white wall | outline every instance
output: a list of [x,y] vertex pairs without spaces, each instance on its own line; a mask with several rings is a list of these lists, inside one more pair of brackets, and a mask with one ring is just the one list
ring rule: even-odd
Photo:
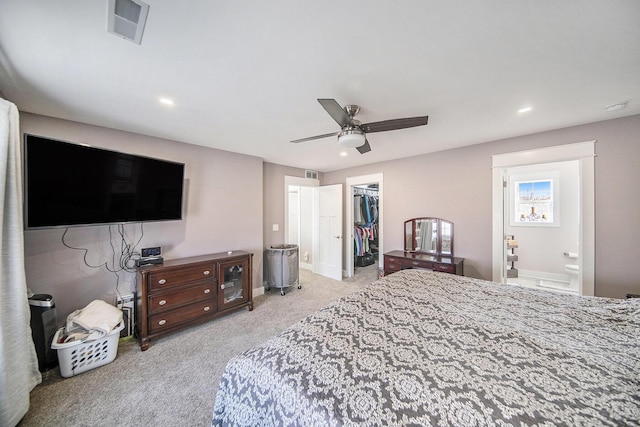
[[285,243],[292,244],[298,244],[300,240],[300,186],[289,186],[288,193],[288,231]]
[[288,235],[285,243],[299,245],[299,261],[305,267],[310,269],[313,262],[313,191],[312,187],[308,187],[295,185],[288,185]]
[[[519,258],[515,265],[518,269],[560,274],[566,274],[564,268],[566,264],[578,264],[577,260],[572,260],[564,256],[564,252],[578,252],[580,200],[579,161],[570,161],[541,165],[516,167],[508,169],[507,176],[525,176],[542,172],[550,174],[558,173],[559,198],[555,202],[559,204],[558,213],[560,217],[554,219],[559,222],[559,227],[533,226],[510,226],[510,221],[505,219],[505,234],[514,235],[519,246],[515,251]],[[515,194],[513,188],[509,187],[509,195]]]
[[[300,187],[300,244],[299,253],[300,263],[307,264],[310,269],[313,262],[314,255],[313,248],[313,211],[314,207],[313,200],[313,187],[303,187]],[[305,259],[305,254],[308,254],[306,261]]]
[[[144,235],[138,247],[162,246],[164,258],[169,259],[234,250],[254,252],[254,287],[262,285],[263,212],[263,163],[259,158],[120,131],[25,113],[20,114],[22,132],[73,142],[81,142],[108,149],[185,163],[185,208],[183,221],[144,223]],[[135,275],[131,273],[112,273],[103,268],[91,268],[84,265],[84,252],[65,247],[61,240],[64,229],[25,230],[25,263],[28,286],[36,293],[52,294],[57,306],[58,322],[64,322],[68,313],[85,306],[95,298],[113,302],[117,291],[127,293],[135,288]],[[71,245],[88,249],[87,262],[92,265],[110,264],[113,256],[108,225],[70,228],[65,239]],[[125,225],[129,241],[136,241],[141,237],[140,225]],[[118,250],[120,242],[113,238]]]

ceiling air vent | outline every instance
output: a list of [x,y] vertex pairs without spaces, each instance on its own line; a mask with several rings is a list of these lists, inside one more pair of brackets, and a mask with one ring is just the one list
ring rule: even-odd
[[309,170],[305,170],[305,178],[318,179],[318,171]]
[[108,12],[108,31],[116,35],[136,43],[140,45],[149,9],[149,5],[138,0],[108,0],[109,7]]

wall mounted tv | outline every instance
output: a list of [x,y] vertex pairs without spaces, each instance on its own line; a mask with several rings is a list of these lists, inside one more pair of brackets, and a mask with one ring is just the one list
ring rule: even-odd
[[27,229],[170,220],[181,220],[182,214],[184,164],[129,154],[25,134],[24,145],[25,225]]

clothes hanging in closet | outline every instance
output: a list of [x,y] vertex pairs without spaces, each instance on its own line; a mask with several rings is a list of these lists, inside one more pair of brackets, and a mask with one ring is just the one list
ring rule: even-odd
[[371,252],[371,243],[377,241],[378,235],[378,224],[374,223],[367,225],[354,225],[354,256],[362,256],[366,253]]
[[365,194],[354,195],[354,223],[359,224],[370,224],[378,221],[378,197],[376,196]]
[[359,257],[372,252],[374,248],[377,249],[378,229],[378,197],[376,192],[364,190],[359,194],[354,194],[354,256]]

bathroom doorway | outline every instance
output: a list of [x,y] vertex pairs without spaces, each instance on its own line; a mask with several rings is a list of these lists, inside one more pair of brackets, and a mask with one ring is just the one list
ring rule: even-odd
[[319,181],[315,179],[301,178],[285,176],[285,187],[284,226],[285,243],[299,245],[299,267],[338,281],[342,280],[343,274],[343,221],[343,188],[342,184],[336,185],[319,186]]
[[319,180],[316,179],[285,176],[285,205],[284,209],[285,213],[284,226],[285,243],[290,244],[295,244],[299,246],[299,267],[303,269],[312,270],[314,259],[314,250],[315,244],[313,232],[313,214],[315,207],[313,194],[314,188],[319,187]]
[[570,273],[566,266],[578,264],[579,242],[580,198],[579,160],[548,163],[503,168],[504,179],[506,183],[504,199],[505,207],[504,222],[504,235],[508,236],[506,272],[507,283],[568,293],[578,294],[578,267]]
[[[493,156],[493,280],[496,281],[584,295],[594,295],[594,154],[594,141]],[[576,267],[572,271],[568,266]]]

